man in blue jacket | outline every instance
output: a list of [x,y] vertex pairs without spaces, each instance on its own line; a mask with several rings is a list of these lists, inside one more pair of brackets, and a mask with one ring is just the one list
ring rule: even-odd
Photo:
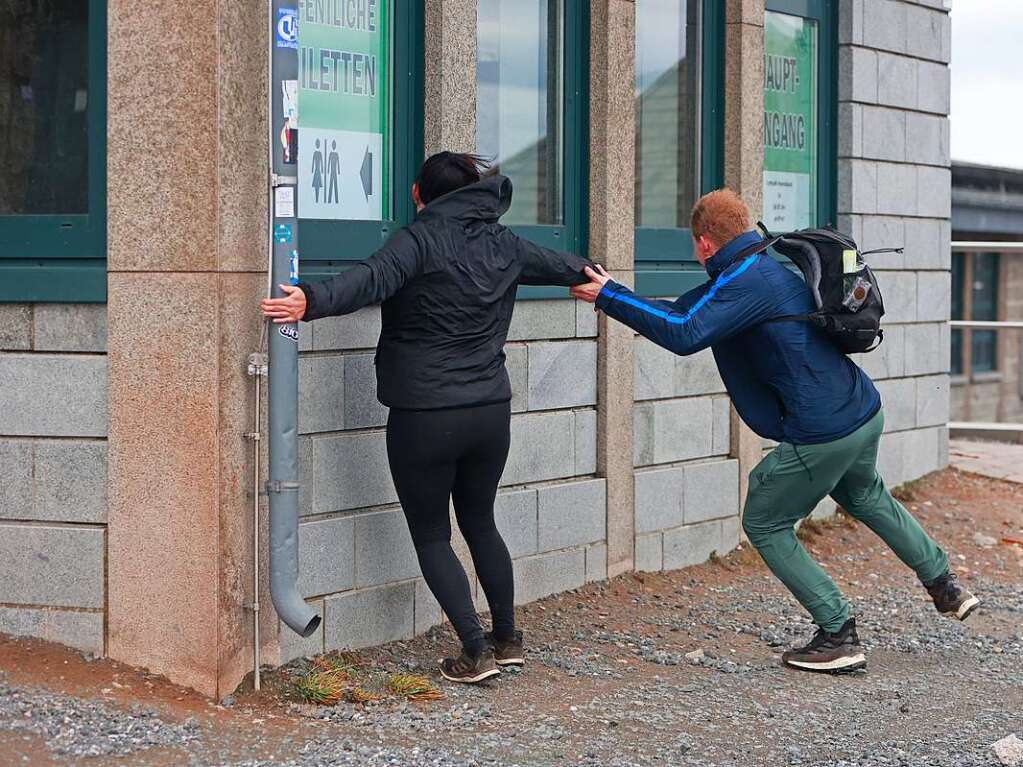
[[733,191],[723,188],[702,197],[693,208],[691,224],[694,249],[711,280],[672,302],[645,299],[610,279],[603,269],[585,269],[592,282],[572,289],[573,294],[677,355],[689,355],[711,346],[722,379],[740,416],[758,435],[780,442],[751,472],[742,527],[770,569],[810,613],[820,629],[806,646],[784,653],[783,661],[794,668],[830,672],[855,670],[866,665],[849,605],[833,581],[811,558],[795,536],[795,526],[827,495],[877,534],[922,581],[940,612],[964,620],[980,601],[957,584],[946,555],[890,493],[875,468],[883,422],[881,399],[871,380],[816,325],[796,320],[770,321],[776,318],[812,312],[812,297],[803,279],[763,252],[763,240],[750,227],[747,207]]

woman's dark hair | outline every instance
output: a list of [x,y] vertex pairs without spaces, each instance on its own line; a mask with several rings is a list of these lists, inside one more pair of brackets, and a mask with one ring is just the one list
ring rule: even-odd
[[459,188],[479,182],[481,178],[490,168],[490,163],[482,157],[471,153],[458,153],[443,151],[431,156],[424,162],[416,179],[419,191],[420,199],[424,205]]

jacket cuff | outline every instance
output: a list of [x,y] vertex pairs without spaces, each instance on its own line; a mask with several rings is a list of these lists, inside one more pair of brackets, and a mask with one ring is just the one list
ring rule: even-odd
[[299,281],[296,286],[303,291],[306,298],[307,305],[302,321],[310,322],[318,318],[315,296],[314,286],[309,283]]
[[608,305],[616,294],[626,287],[612,280],[608,280],[602,288],[596,299],[595,303],[596,309],[605,310]]

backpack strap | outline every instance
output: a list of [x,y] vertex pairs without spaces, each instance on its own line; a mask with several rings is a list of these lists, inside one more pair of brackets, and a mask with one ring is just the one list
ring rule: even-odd
[[744,259],[751,255],[767,250],[778,242],[782,238],[779,236],[772,236],[741,250],[732,257],[730,264]]

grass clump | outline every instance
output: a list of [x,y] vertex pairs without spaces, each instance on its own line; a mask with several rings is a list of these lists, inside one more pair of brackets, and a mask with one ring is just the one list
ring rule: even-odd
[[391,674],[386,682],[387,689],[394,694],[412,701],[424,701],[437,700],[443,697],[439,689],[430,682],[426,677],[409,674]]
[[341,699],[344,694],[346,685],[346,678],[340,674],[332,671],[313,671],[302,678],[295,685],[295,689],[304,701],[311,704],[329,706],[336,705]]

